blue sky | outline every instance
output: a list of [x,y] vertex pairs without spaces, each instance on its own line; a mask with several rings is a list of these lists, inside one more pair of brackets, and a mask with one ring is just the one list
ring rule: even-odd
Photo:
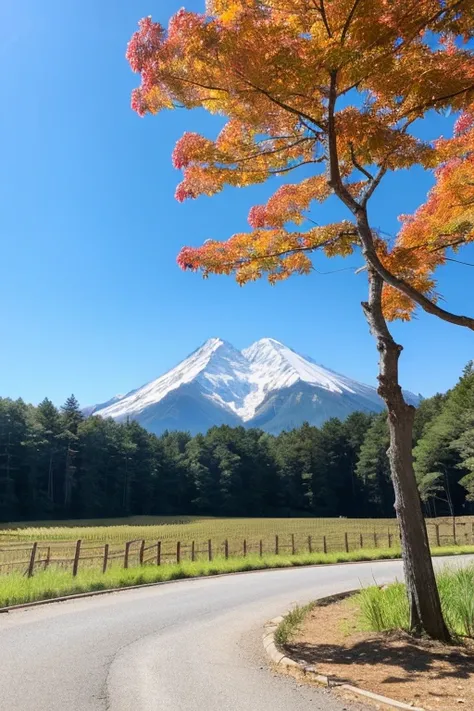
[[[213,198],[178,204],[172,195],[181,175],[171,167],[171,153],[175,142],[186,129],[214,135],[220,123],[201,112],[172,112],[140,120],[129,108],[129,95],[139,78],[131,73],[124,56],[128,40],[141,17],[149,14],[163,22],[182,5],[174,0],[99,0],[4,0],[0,7],[0,66],[3,106],[0,116],[0,133],[2,137],[0,235],[1,278],[0,283],[0,395],[37,402],[47,395],[59,404],[73,391],[83,404],[103,401],[117,392],[125,392],[165,372],[210,336],[219,336],[242,348],[264,335],[274,337],[323,364],[363,381],[375,384],[377,353],[359,307],[366,290],[365,277],[348,271],[294,278],[273,288],[264,282],[240,288],[229,278],[217,277],[204,281],[197,275],[180,272],[175,259],[182,244],[198,244],[210,237],[221,239],[246,228],[247,209],[273,192],[277,183],[244,190],[228,190]],[[395,324],[393,331],[405,348],[401,363],[403,387],[428,395],[451,386],[474,353],[472,333],[421,314],[412,324]],[[432,181],[428,174],[416,170],[392,176],[380,190],[371,212],[373,224],[392,234],[398,229],[397,214],[410,212],[421,202]],[[453,310],[473,312],[470,268],[452,263],[440,273],[440,290]],[[423,130],[424,136],[448,135],[453,120],[432,116]],[[345,262],[317,257],[316,267],[321,273],[361,263],[356,256]],[[332,203],[313,213],[319,223],[342,214]],[[203,0],[191,0],[185,6],[202,11]],[[465,258],[474,262],[474,250],[464,251]]]

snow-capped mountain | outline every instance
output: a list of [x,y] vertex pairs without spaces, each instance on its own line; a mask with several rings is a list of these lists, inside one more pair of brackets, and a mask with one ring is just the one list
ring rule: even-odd
[[108,407],[122,399],[126,397],[126,394],[117,394],[107,401],[103,403],[91,406],[88,406],[82,409],[82,412],[85,417],[89,417],[90,415],[94,414],[100,410],[104,409]]
[[[211,426],[221,424],[255,426],[273,433],[301,425],[305,420],[318,426],[332,416],[343,418],[355,410],[379,411],[384,407],[374,388],[357,382],[318,365],[313,359],[302,356],[273,338],[263,338],[240,352],[230,344],[218,338],[211,338],[181,363],[157,379],[125,395],[118,395],[107,402],[88,409],[87,414],[94,414],[122,421],[128,418],[136,420],[152,432],[159,433],[167,429],[187,430],[193,433],[204,432]],[[408,399],[416,404],[419,398],[407,392]]]

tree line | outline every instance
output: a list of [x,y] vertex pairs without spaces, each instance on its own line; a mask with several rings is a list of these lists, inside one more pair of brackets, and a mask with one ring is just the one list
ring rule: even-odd
[[[305,516],[394,517],[394,498],[387,453],[389,438],[386,414],[353,413],[344,421],[332,418],[319,428],[308,425],[274,436],[257,429],[213,427],[205,434],[192,435],[172,430],[156,437],[134,421],[120,423],[95,416],[85,418],[74,395],[59,410],[47,397],[37,407],[0,397],[0,521],[109,517],[140,515]],[[423,400],[416,411],[414,431],[414,460],[419,489],[427,515],[457,515],[474,510],[474,428],[474,366],[470,362],[452,391]]]

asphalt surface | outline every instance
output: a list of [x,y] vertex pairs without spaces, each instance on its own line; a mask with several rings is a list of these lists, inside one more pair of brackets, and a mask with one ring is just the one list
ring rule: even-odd
[[265,622],[287,610],[291,605],[372,583],[384,583],[401,576],[401,563],[382,562],[269,571],[179,582],[74,601],[69,601],[0,615],[0,711],[346,711],[364,711],[369,707],[339,697],[328,691],[299,683],[272,671],[263,652],[262,633]]

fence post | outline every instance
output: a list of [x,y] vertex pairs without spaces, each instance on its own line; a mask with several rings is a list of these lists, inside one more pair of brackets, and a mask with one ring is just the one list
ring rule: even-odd
[[360,533],[360,548],[363,549],[363,535],[364,534]]
[[228,539],[225,539],[224,544],[224,549],[225,559],[228,559],[229,555],[229,548]]
[[390,549],[392,546],[392,535],[389,531],[388,534],[388,543]]
[[246,557],[247,555],[247,543],[246,539],[244,539],[243,544],[243,556]]
[[374,530],[373,538],[374,542],[374,547],[377,548],[378,546],[378,539],[377,534]]
[[308,552],[311,553],[312,553],[312,538],[309,534],[308,539]]
[[471,526],[471,544],[474,543],[474,523],[472,523]]
[[194,562],[195,560],[195,541],[192,541],[191,548],[191,561]]
[[176,545],[176,563],[179,564],[180,564],[181,560],[181,544],[179,540]]
[[439,547],[441,546],[440,541],[439,524],[435,524],[436,539],[437,547]]
[[44,569],[47,569],[50,563],[51,555],[51,548],[49,545],[47,548],[47,552],[45,562]]
[[161,565],[161,541],[158,541],[157,544],[157,550],[156,561],[156,565],[159,566]]
[[275,554],[278,555],[279,555],[279,537],[277,534],[275,537]]
[[145,540],[143,539],[140,546],[139,557],[139,561],[140,565],[143,565],[144,558]]
[[457,545],[456,526],[456,520],[454,516],[453,517],[452,523],[453,537],[454,545]]
[[208,557],[209,561],[212,561],[212,541],[210,538],[208,541]]
[[30,559],[27,571],[27,577],[29,578],[33,576],[36,556],[38,544],[37,542],[34,542],[32,546],[31,554],[30,555]]
[[327,544],[326,537],[324,534],[323,539],[323,550],[326,555],[327,553]]
[[81,539],[78,539],[76,543],[75,555],[74,557],[72,574],[74,577],[77,575],[79,563],[81,544],[82,543]]
[[344,535],[345,545],[345,552],[348,553],[349,553],[349,548],[348,535],[346,531]]
[[291,545],[292,555],[295,555],[295,538],[294,534],[291,534]]
[[102,571],[104,573],[106,573],[108,564],[109,549],[109,545],[107,542],[104,546],[104,553]]
[[130,547],[132,542],[126,542],[125,545],[124,555],[124,559],[123,568],[127,570],[129,563],[129,553]]
[[260,539],[259,544],[259,553],[260,557],[263,557],[263,543],[262,539]]

